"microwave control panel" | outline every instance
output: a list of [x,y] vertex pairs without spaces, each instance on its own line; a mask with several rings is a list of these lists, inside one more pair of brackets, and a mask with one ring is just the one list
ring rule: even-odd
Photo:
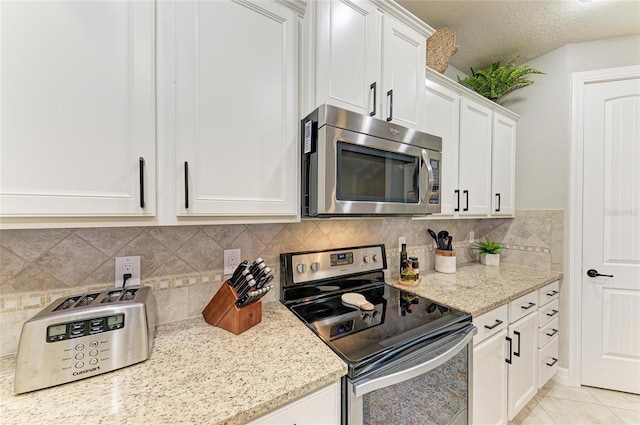
[[440,204],[440,160],[431,159],[430,164],[433,171],[433,184],[431,192],[429,198],[429,204],[433,204],[436,205]]

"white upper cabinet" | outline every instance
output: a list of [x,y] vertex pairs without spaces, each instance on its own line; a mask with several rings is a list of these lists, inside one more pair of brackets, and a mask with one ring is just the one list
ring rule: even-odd
[[176,3],[175,90],[176,118],[174,172],[177,216],[298,216],[298,111],[297,107],[298,67],[297,57],[298,13],[274,1],[180,1]]
[[47,221],[52,217],[135,217],[154,216],[156,207],[155,96],[155,7],[153,2],[72,1],[34,2],[1,2],[1,94],[2,104],[0,213],[2,217]]
[[434,31],[393,2],[356,0],[309,1],[303,29],[304,36],[302,65],[303,69],[302,100],[302,116],[306,115],[320,105],[326,103],[412,128],[423,129],[425,120],[424,107],[424,65],[426,61],[426,40]]
[[515,161],[516,139],[516,121],[496,112],[494,112],[493,119],[492,156],[492,215],[509,216],[514,216],[515,212]]
[[366,1],[315,1],[309,3],[308,8],[313,9],[312,15],[317,15],[316,39],[317,59],[315,105],[309,107],[309,111],[321,104],[328,103],[366,115],[379,115],[375,104],[379,98],[380,62],[380,40],[378,36],[377,7]]
[[423,89],[425,76],[424,67],[426,60],[426,37],[389,15],[384,15],[383,20],[383,47],[382,51],[383,69],[382,118],[395,123],[411,128],[424,129],[425,121],[425,101]]
[[475,101],[463,96],[461,100],[460,115],[460,139],[459,162],[459,194],[460,200],[458,208],[460,215],[476,215],[489,216],[491,209],[490,199],[491,181],[491,147],[492,125],[492,110]]

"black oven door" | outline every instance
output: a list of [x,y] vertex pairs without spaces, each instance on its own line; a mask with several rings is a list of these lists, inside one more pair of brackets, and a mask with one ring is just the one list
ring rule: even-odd
[[439,211],[439,175],[440,153],[412,145],[396,142],[338,128],[325,126],[318,131],[318,163],[317,215],[424,215]]
[[343,422],[349,425],[393,425],[425,424],[442,425],[471,423],[472,353],[472,339],[476,332],[474,325],[468,325],[457,332],[442,338],[436,342],[391,359],[385,364],[363,376],[352,378],[343,378]]

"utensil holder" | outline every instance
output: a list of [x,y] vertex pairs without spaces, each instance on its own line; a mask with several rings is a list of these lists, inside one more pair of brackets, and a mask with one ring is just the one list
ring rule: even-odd
[[435,262],[435,270],[442,273],[456,273],[456,255],[455,250],[444,250],[436,249]]
[[221,287],[204,309],[202,313],[206,322],[212,325],[229,331],[237,335],[256,325],[261,322],[262,301],[260,300],[241,308],[237,308],[236,304],[238,297],[234,289],[225,281]]

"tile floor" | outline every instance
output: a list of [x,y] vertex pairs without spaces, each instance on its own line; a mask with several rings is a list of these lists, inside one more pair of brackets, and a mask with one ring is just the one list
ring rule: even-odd
[[583,386],[579,388],[564,386],[551,379],[508,425],[580,425],[601,424],[640,425],[640,395],[619,392]]

